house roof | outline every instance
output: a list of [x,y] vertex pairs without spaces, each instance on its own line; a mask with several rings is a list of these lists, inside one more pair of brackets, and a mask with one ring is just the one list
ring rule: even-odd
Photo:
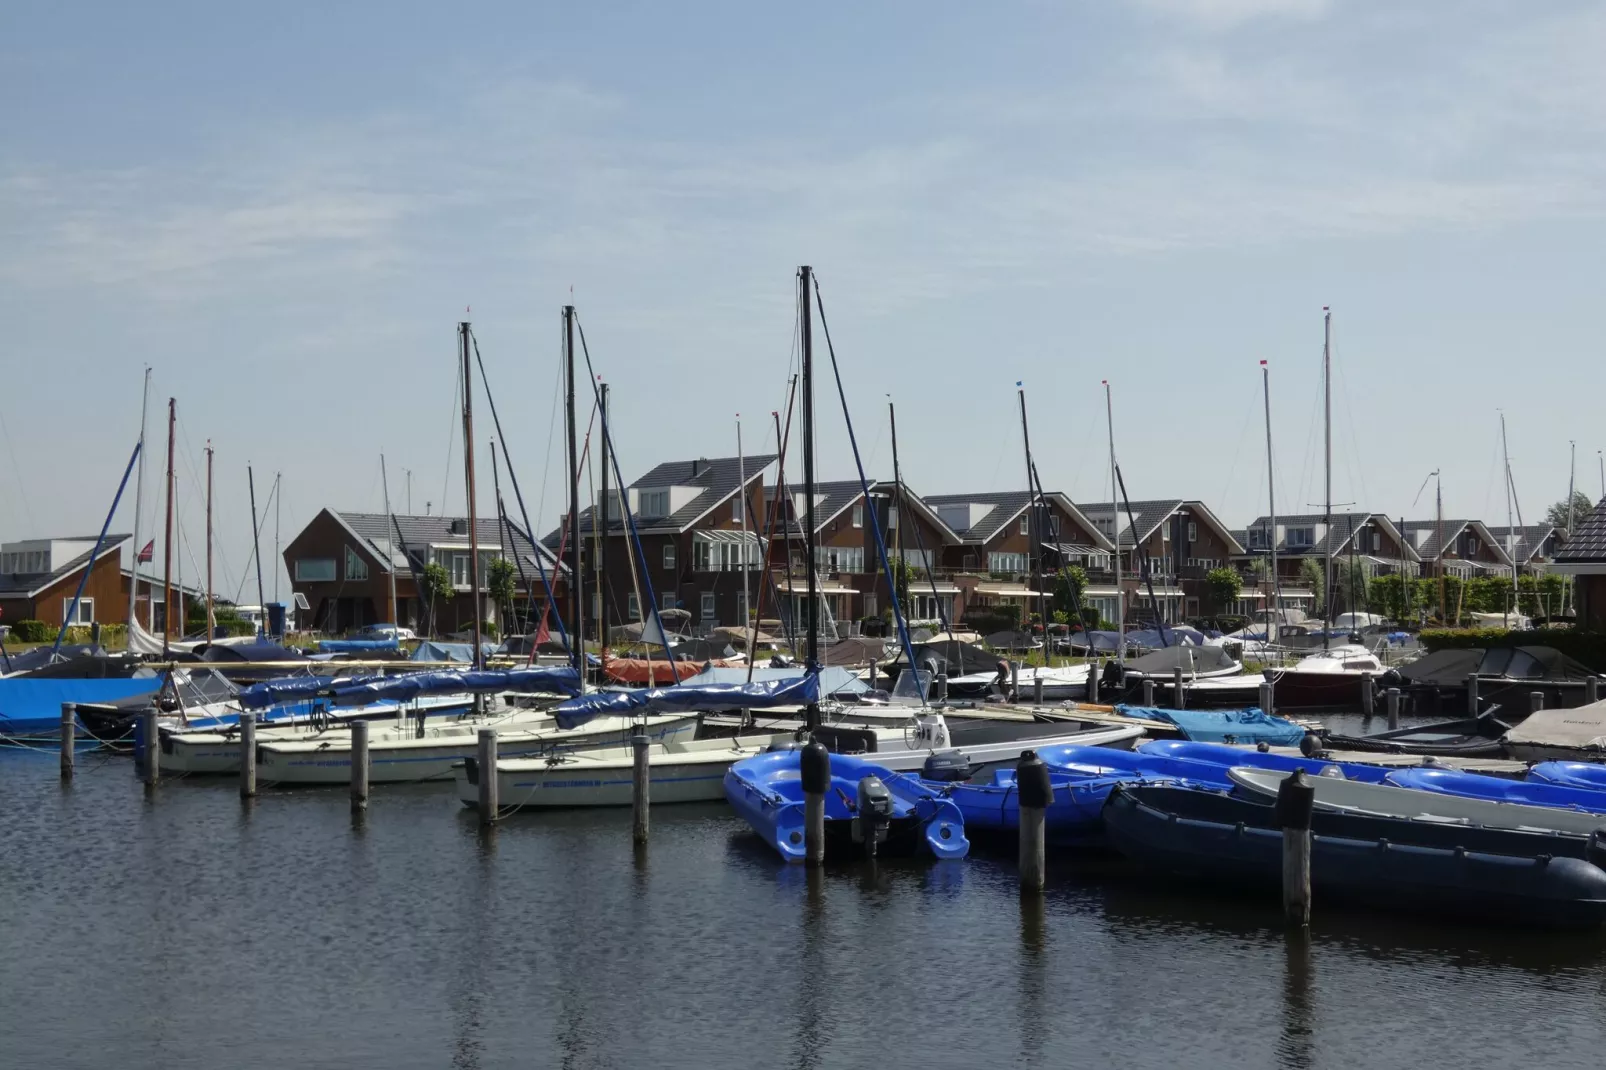
[[[1134,541],[1132,525],[1128,520],[1127,503],[1121,503],[1118,511],[1120,522],[1118,526],[1121,548],[1126,549],[1150,538],[1159,526],[1183,508],[1202,518],[1230,542],[1228,553],[1244,553],[1243,541],[1217,517],[1202,501],[1181,499],[1131,501],[1130,506],[1139,534]],[[1095,518],[1108,517],[1115,506],[1111,503],[1084,504],[1080,507],[1087,516]]]
[[[48,572],[0,574],[0,597],[32,598],[68,576],[80,570],[90,561],[91,552],[87,551]],[[132,534],[109,534],[97,557],[119,552],[122,545],[132,539]],[[93,543],[99,538],[98,534],[89,536],[54,539],[49,541],[80,541]]]
[[1515,533],[1516,537],[1514,545],[1510,554],[1516,561],[1525,563],[1542,554],[1545,544],[1551,536],[1561,530],[1554,526],[1546,524],[1520,526],[1488,526],[1487,530],[1501,548],[1506,548],[1508,535]]
[[[935,511],[946,505],[991,505],[991,509],[965,530],[953,529],[960,542],[971,544],[986,544],[1024,513],[1034,497],[1026,491],[1006,491],[1002,492],[980,492],[925,496],[924,501]],[[1095,547],[1112,551],[1113,545],[1081,509],[1061,492],[1047,492],[1045,496],[1079,523],[1093,538]]]
[[[1284,536],[1277,546],[1278,553],[1293,556],[1324,556],[1329,553],[1336,555],[1346,552],[1353,532],[1361,530],[1368,522],[1373,522],[1384,529],[1389,535],[1402,543],[1410,560],[1420,562],[1423,558],[1400,534],[1394,522],[1384,514],[1357,512],[1352,513],[1334,512],[1331,516],[1332,527],[1310,547],[1303,546],[1290,549],[1287,544],[1287,528],[1292,527],[1320,527],[1325,521],[1324,514],[1306,514],[1278,515],[1277,524],[1284,529]],[[1239,541],[1247,546],[1249,533],[1257,529],[1264,530],[1271,524],[1269,516],[1260,516],[1247,528],[1235,534]]]
[[[634,517],[638,533],[684,532],[713,509],[736,494],[744,474],[748,485],[762,479],[765,469],[778,458],[773,454],[755,454],[742,457],[706,458],[668,462],[658,465],[628,485],[629,490],[647,490],[675,487],[698,487],[700,493],[668,516],[647,518],[638,515]],[[582,534],[592,532],[594,508],[588,507],[581,511],[579,521]],[[609,533],[624,532],[624,517],[608,518],[604,526]],[[561,533],[560,527],[548,533],[541,541],[548,548],[558,546]]]
[[1556,563],[1600,564],[1606,562],[1606,498],[1603,498],[1591,513],[1580,522],[1571,539],[1557,553],[1554,559]]
[[[1505,547],[1502,538],[1496,535],[1494,531],[1478,520],[1444,519],[1443,524],[1443,554],[1456,554],[1455,542],[1468,527],[1486,545],[1491,548],[1504,564],[1511,565],[1512,560]],[[1439,529],[1440,522],[1436,519],[1424,520],[1409,520],[1404,522],[1404,530],[1412,539],[1411,544],[1422,560],[1435,560],[1440,556]],[[1415,543],[1414,535],[1418,532],[1424,532],[1420,546]]]
[[[428,559],[428,548],[432,545],[468,544],[466,518],[441,515],[420,516],[394,515],[327,510],[384,567],[388,537],[394,552],[391,563],[398,575],[408,575],[422,568]],[[500,520],[482,517],[477,520],[475,533],[481,546],[502,546],[504,553],[516,554],[528,567],[535,567],[536,547],[517,524],[510,524],[513,534],[510,548]],[[539,550],[542,562],[549,569],[557,565],[551,552],[543,547]],[[463,525],[460,534],[452,531],[453,524]]]
[[[855,479],[824,482],[816,482],[815,489],[818,500],[815,505],[816,532],[823,528],[853,504],[862,500],[863,493],[860,481]],[[793,535],[800,535],[803,530],[803,513],[794,505],[783,514],[787,528]],[[763,504],[754,510],[756,516],[763,517],[774,497],[775,485],[762,487]],[[868,480],[871,491],[882,490],[890,494],[894,488],[889,484],[881,487],[876,480]],[[794,496],[802,493],[801,485],[788,485],[788,489]],[[795,510],[799,515],[791,515]]]

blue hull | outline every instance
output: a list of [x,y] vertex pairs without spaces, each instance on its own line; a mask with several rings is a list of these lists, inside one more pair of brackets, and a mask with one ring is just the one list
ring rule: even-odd
[[1531,782],[1543,783],[1586,790],[1606,791],[1606,765],[1594,763],[1562,761],[1547,761],[1535,765],[1528,771],[1526,779]]
[[[848,801],[856,799],[859,780],[866,776],[878,776],[888,788],[894,807],[893,825],[887,843],[880,846],[880,853],[894,855],[927,852],[938,858],[963,858],[969,851],[960,808],[923,786],[918,779],[851,756],[831,755],[832,786],[826,795],[827,858],[855,853],[852,837],[853,812]],[[801,781],[801,750],[767,752],[733,764],[724,777],[725,794],[733,809],[787,861],[804,861],[804,798]]]
[[[1051,773],[1055,799],[1045,812],[1045,836],[1050,844],[1071,847],[1097,846],[1103,843],[1102,811],[1111,791],[1126,777],[1082,777]],[[963,817],[967,834],[1018,835],[1020,813],[1014,768],[994,770],[991,781],[942,782],[924,781],[928,788],[946,797],[958,807]]]
[[1364,783],[1382,783],[1389,770],[1384,767],[1355,763],[1335,762],[1268,753],[1221,744],[1180,741],[1152,740],[1143,743],[1136,749],[1143,754],[1217,766],[1222,769],[1245,766],[1289,773],[1300,769],[1314,775],[1335,766],[1349,779]]
[[0,679],[0,737],[22,738],[40,741],[53,741],[59,738],[62,703],[104,704],[155,693],[161,682],[159,677],[82,679],[60,678],[32,678]]
[[[1463,849],[1396,844],[1385,839],[1367,840],[1313,835],[1311,877],[1314,898],[1344,900],[1383,907],[1497,920],[1504,924],[1558,927],[1597,927],[1606,921],[1606,873],[1579,858],[1525,857],[1480,853]],[[1107,837],[1119,851],[1141,865],[1164,872],[1271,892],[1282,887],[1282,831],[1189,818],[1146,804],[1123,792],[1114,792],[1105,810]]]
[[1391,785],[1477,799],[1606,814],[1606,792],[1536,781],[1520,781],[1453,770],[1433,768],[1412,768],[1389,773],[1385,782]]

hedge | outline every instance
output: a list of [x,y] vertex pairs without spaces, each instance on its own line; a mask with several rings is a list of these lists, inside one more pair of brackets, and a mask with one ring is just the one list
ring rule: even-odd
[[1418,638],[1428,650],[1526,646],[1549,646],[1558,650],[1597,672],[1606,672],[1606,632],[1601,632],[1559,628],[1519,631],[1497,628],[1478,629],[1425,629]]
[[53,640],[57,631],[41,621],[32,619],[23,619],[16,622],[12,627],[12,633],[17,641],[28,643],[39,643]]

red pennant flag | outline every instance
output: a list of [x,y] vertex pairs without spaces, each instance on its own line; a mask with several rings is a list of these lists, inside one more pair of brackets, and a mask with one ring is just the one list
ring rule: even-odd
[[154,539],[147,543],[145,547],[140,550],[137,556],[138,563],[148,563],[153,561],[154,553]]

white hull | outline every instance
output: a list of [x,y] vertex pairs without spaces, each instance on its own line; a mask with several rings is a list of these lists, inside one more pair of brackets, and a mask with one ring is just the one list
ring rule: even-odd
[[[1018,699],[1035,696],[1037,679],[1043,680],[1043,697],[1045,701],[1060,701],[1086,698],[1089,666],[1082,664],[1066,666],[1043,668],[1034,667],[1021,669],[1018,675]],[[951,695],[984,694],[995,688],[999,675],[995,672],[973,673],[951,678],[947,681]]]
[[899,749],[885,750],[880,749],[860,756],[867,760],[899,772],[920,771],[927,759],[936,753],[958,752],[964,754],[975,770],[1017,762],[1023,750],[1068,744],[1088,746],[1112,746],[1125,750],[1145,733],[1140,726],[1118,725],[1104,728],[1069,731],[1062,735],[1034,737],[1027,739],[975,745],[908,748],[901,745],[901,738],[888,741],[900,744]]
[[[497,762],[498,806],[509,809],[569,807],[624,807],[633,803],[634,752],[628,747],[573,752],[550,759],[516,759]],[[789,733],[655,745],[648,750],[651,805],[722,800],[724,775],[733,763],[761,752],[777,739],[791,739]],[[463,766],[455,771],[459,797],[467,805],[477,805],[479,787]]]
[[[508,729],[505,720],[488,722],[467,721],[439,728],[427,728],[423,738],[370,737],[370,783],[406,783],[452,778],[454,765],[476,755],[480,727],[497,727],[500,755],[541,755],[565,749],[615,745],[630,738],[631,720],[619,717],[600,717],[578,729],[564,730],[553,727],[526,730]],[[265,783],[320,784],[350,784],[350,732],[341,732],[323,740],[304,740],[258,744],[258,778]],[[648,718],[648,735],[656,742],[691,737],[697,725],[694,714]]]

